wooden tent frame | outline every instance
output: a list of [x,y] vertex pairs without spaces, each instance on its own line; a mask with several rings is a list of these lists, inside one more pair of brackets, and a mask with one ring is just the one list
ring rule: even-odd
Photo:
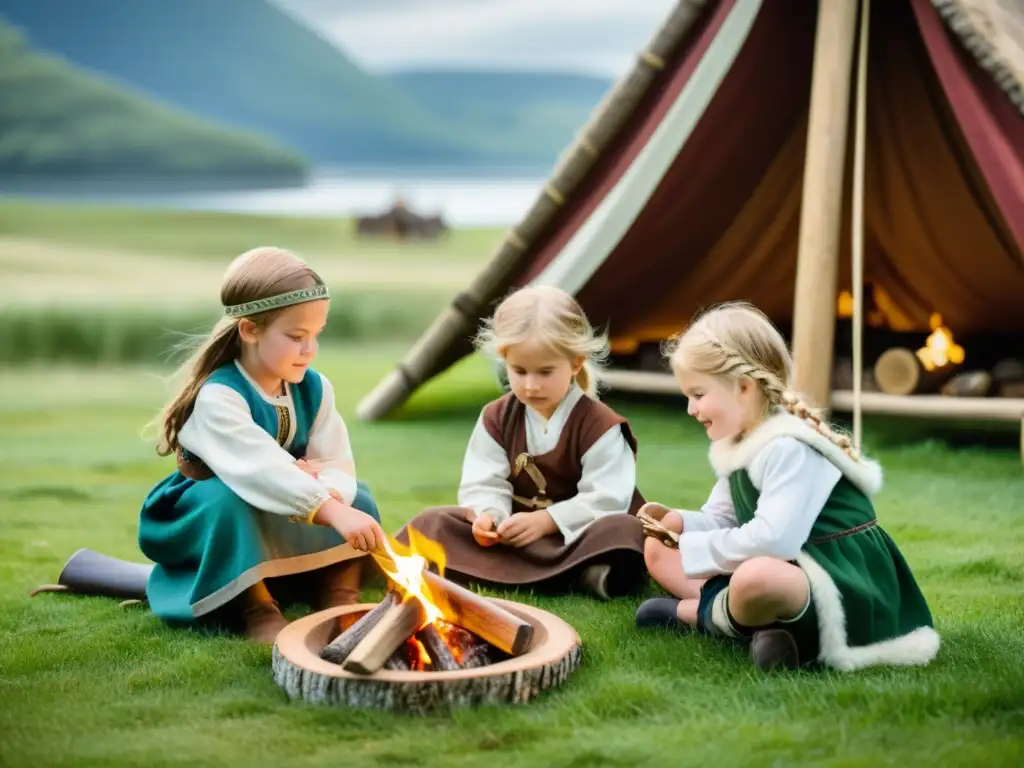
[[[863,329],[863,182],[867,36],[870,0],[832,0],[820,3],[816,27],[798,248],[792,343],[795,362],[795,386],[813,401],[836,410],[854,412],[854,441],[860,443],[861,413],[1017,422],[1021,424],[1021,458],[1024,465],[1024,398],[962,398],[861,392],[860,360]],[[603,150],[618,135],[671,56],[702,18],[706,0],[681,0],[638,58],[632,70],[614,86],[562,157],[551,178],[520,224],[510,230],[495,254],[465,292],[459,294],[399,364],[357,407],[358,417],[377,420],[406,399],[411,392],[448,365],[456,340],[470,338],[487,307],[499,298],[531,242],[542,236],[547,224],[588,173]],[[1024,24],[1000,4],[1005,0],[931,0],[934,8],[1024,116]],[[837,285],[850,96],[854,61],[858,60],[853,206],[854,390],[831,390],[835,325],[835,293],[820,288]],[[680,395],[670,374],[608,370],[601,377],[614,390]],[[854,56],[860,18],[860,55]],[[1012,27],[1012,39],[1003,31]]]

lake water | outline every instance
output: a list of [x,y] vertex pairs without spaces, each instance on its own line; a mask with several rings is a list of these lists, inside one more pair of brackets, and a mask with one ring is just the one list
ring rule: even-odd
[[532,171],[405,171],[393,169],[328,169],[313,174],[306,186],[245,189],[208,189],[171,188],[164,182],[136,183],[129,189],[124,184],[110,180],[84,183],[79,181],[59,181],[4,183],[0,189],[0,197],[13,195],[66,202],[119,203],[177,209],[294,216],[345,216],[363,213],[375,213],[389,207],[399,194],[412,210],[426,214],[441,213],[449,224],[458,227],[505,227],[517,223],[533,203],[547,178],[546,170]]

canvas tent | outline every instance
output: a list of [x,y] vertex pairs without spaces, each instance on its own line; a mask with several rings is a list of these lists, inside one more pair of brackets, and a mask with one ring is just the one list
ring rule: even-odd
[[[378,419],[399,405],[418,387],[472,351],[470,339],[481,318],[514,287],[537,281],[561,286],[576,295],[593,322],[607,326],[616,350],[676,334],[701,307],[727,299],[749,299],[786,329],[793,329],[795,313],[818,340],[796,351],[798,368],[828,370],[837,296],[851,285],[851,179],[857,63],[858,0],[681,0],[625,77],[613,88],[563,156],[529,213],[510,231],[480,275],[442,313],[398,365],[358,406],[361,418]],[[1024,9],[1018,0],[874,0],[870,7],[865,76],[862,257],[864,278],[885,300],[885,322],[894,330],[927,332],[930,317],[937,312],[956,333],[1021,333],[1024,328]],[[830,250],[838,252],[833,271],[818,269]],[[814,243],[814,227],[835,228]]]

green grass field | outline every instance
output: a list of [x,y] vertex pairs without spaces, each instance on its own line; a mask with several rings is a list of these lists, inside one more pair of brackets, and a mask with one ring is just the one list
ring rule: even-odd
[[[121,608],[111,599],[26,594],[35,585],[55,579],[65,558],[81,546],[140,560],[135,540],[138,504],[153,483],[170,469],[139,436],[164,394],[156,372],[145,369],[37,369],[1,373],[0,494],[5,512],[0,539],[0,746],[5,765],[439,765],[769,765],[1019,765],[1024,752],[1024,566],[1024,479],[1011,432],[949,449],[942,433],[919,425],[869,422],[867,435],[887,469],[887,488],[879,499],[879,518],[902,547],[929,597],[945,646],[931,668],[840,673],[760,674],[740,650],[702,639],[637,633],[631,621],[638,600],[602,605],[583,598],[540,599],[527,595],[513,596],[563,615],[584,641],[585,663],[563,688],[515,708],[489,707],[421,717],[316,707],[288,701],[269,675],[270,652],[234,638],[200,636],[163,627],[145,608]],[[340,408],[350,425],[360,474],[373,488],[391,532],[422,507],[453,501],[464,445],[479,406],[495,393],[486,365],[473,358],[427,388],[393,421],[367,424],[352,417],[355,402],[389,369],[401,348],[354,346],[325,351],[319,365],[337,384]],[[676,404],[616,401],[640,435],[640,483],[648,497],[691,507],[701,504],[711,482],[705,439]]]
[[[237,765],[635,766],[640,765],[1024,765],[1024,483],[1016,428],[868,418],[865,444],[886,466],[887,485],[877,502],[880,521],[902,547],[930,602],[945,646],[930,668],[839,673],[759,674],[741,650],[704,639],[640,633],[632,625],[638,599],[603,605],[584,598],[539,599],[528,594],[502,595],[542,606],[569,620],[584,641],[584,664],[565,686],[523,706],[483,708],[422,716],[325,708],[290,702],[270,677],[270,651],[230,638],[167,629],[143,607],[120,608],[116,601],[48,594],[28,598],[30,588],[55,579],[65,559],[83,545],[120,557],[141,560],[135,540],[141,498],[171,467],[141,435],[164,398],[163,368],[118,352],[89,355],[114,340],[135,348],[145,309],[162,323],[160,312],[215,312],[218,276],[232,255],[259,242],[295,247],[328,273],[332,289],[349,287],[372,299],[373,310],[441,299],[484,261],[501,235],[494,231],[458,233],[446,243],[405,247],[357,242],[344,222],[0,203],[0,674],[0,766]],[[480,407],[497,392],[488,366],[472,357],[424,389],[392,420],[372,424],[354,420],[354,407],[404,353],[408,342],[384,342],[367,330],[326,348],[316,365],[333,379],[355,446],[358,474],[371,485],[391,533],[423,507],[453,502],[466,441]],[[712,484],[705,436],[675,402],[619,399],[612,403],[630,418],[640,441],[639,484],[647,497],[679,506],[699,507]],[[70,292],[78,303],[58,322],[47,303]],[[81,343],[87,365],[52,360]],[[417,318],[404,315],[406,335],[420,331]],[[104,312],[119,315],[104,336]],[[408,277],[431,273],[435,284]]]
[[212,325],[219,311],[219,281],[232,258],[256,245],[280,245],[297,251],[325,278],[335,298],[325,338],[332,340],[412,340],[475,275],[504,235],[496,229],[459,230],[436,242],[404,242],[356,238],[351,218],[301,218],[126,208],[96,205],[55,205],[17,201],[0,201],[0,355],[0,364],[44,359],[100,364],[157,361],[178,334],[202,332]]

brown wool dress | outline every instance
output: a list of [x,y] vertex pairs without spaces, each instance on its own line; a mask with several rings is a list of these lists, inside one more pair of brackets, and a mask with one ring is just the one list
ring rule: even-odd
[[[588,526],[579,537],[566,546],[560,533],[547,536],[529,545],[517,548],[500,543],[485,548],[476,543],[471,531],[474,512],[458,505],[425,509],[400,530],[396,538],[408,544],[407,527],[443,545],[446,555],[445,576],[456,581],[502,587],[527,586],[542,592],[564,593],[575,588],[583,567],[604,563],[611,566],[606,588],[611,597],[634,594],[643,588],[648,578],[643,556],[644,535],[636,513],[645,501],[636,488],[628,510],[600,517]],[[526,408],[511,392],[486,406],[482,423],[491,437],[506,450],[512,475],[508,478],[513,490],[512,513],[532,511],[575,497],[582,474],[582,458],[596,441],[616,425],[620,427],[635,457],[638,445],[627,420],[605,404],[583,395],[571,411],[554,450],[535,456],[527,452]]]

